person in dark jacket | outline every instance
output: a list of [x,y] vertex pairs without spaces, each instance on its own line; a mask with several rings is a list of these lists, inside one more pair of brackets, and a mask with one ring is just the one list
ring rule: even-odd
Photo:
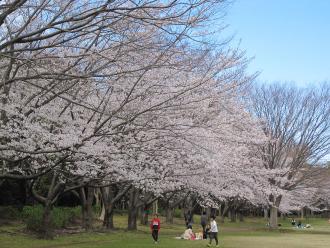
[[203,239],[207,239],[206,230],[207,221],[207,217],[206,212],[203,212],[201,216],[201,220],[200,223],[202,227],[203,231]]
[[184,214],[185,224],[188,229],[189,224],[190,225],[192,225],[193,221],[192,223],[192,215],[191,211],[188,211],[188,212]]

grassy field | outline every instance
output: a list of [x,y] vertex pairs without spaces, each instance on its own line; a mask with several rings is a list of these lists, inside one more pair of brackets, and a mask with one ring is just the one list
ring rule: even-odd
[[[108,232],[97,230],[94,232],[85,232],[77,234],[66,234],[57,236],[54,240],[40,240],[34,237],[30,234],[26,234],[24,230],[24,225],[19,223],[12,223],[0,226],[0,248],[19,248],[23,247],[30,248],[62,248],[66,247],[97,248],[138,248],[142,247],[179,248],[189,248],[206,247],[207,241],[195,241],[177,240],[173,237],[179,236],[184,230],[183,220],[176,219],[174,225],[162,225],[159,244],[153,244],[148,227],[143,226],[139,226],[137,232],[128,232],[124,229],[126,220],[125,216],[116,216],[115,221],[119,230]],[[269,231],[266,227],[263,219],[247,219],[242,223],[226,223],[220,225],[220,247],[233,248],[287,248],[330,248],[330,224],[324,219],[313,219],[305,220],[304,223],[311,223],[312,229],[296,229],[291,227],[290,220],[281,220],[282,227],[277,231]],[[199,226],[195,223],[194,230],[195,232],[199,231]]]

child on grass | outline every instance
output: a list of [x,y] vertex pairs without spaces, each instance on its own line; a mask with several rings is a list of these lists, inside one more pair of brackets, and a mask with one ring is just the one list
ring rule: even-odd
[[210,247],[212,243],[212,240],[215,239],[216,245],[216,247],[220,247],[218,245],[218,239],[217,235],[218,233],[218,229],[217,224],[215,220],[215,216],[213,216],[211,217],[210,230],[210,240],[208,246]]

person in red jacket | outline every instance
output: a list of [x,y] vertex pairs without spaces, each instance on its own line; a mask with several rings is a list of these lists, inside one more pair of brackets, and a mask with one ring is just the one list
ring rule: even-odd
[[157,245],[158,241],[158,235],[160,228],[160,219],[159,219],[157,214],[154,214],[154,218],[151,220],[150,227],[152,232],[152,236],[154,240],[154,241]]

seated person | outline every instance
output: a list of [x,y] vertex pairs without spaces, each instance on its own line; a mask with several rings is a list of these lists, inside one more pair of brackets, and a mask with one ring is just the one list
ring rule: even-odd
[[196,238],[194,239],[198,240],[202,240],[203,238],[203,233],[201,232],[197,233],[195,235]]
[[299,228],[303,228],[303,226],[301,220],[299,220],[297,226]]
[[189,224],[188,229],[185,230],[185,231],[181,236],[182,239],[191,240],[195,240],[195,235],[192,230],[192,226],[190,225]]
[[295,226],[296,224],[296,222],[294,218],[292,218],[291,222],[292,226]]

